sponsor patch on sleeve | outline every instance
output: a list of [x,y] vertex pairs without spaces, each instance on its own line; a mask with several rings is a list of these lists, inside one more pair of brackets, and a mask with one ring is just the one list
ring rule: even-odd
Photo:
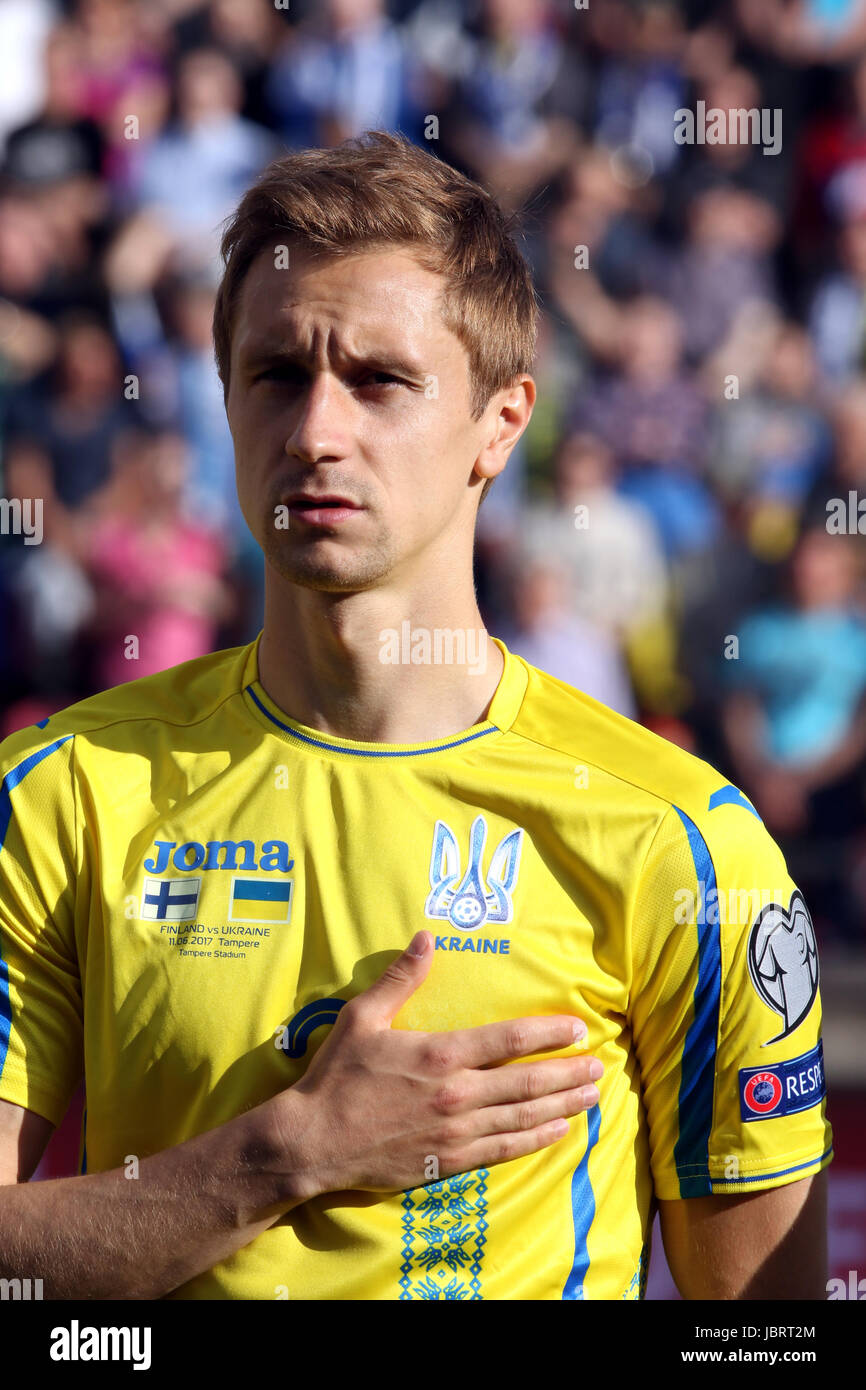
[[822,1042],[819,1040],[815,1047],[805,1054],[769,1066],[739,1069],[739,1086],[741,1118],[745,1122],[788,1115],[810,1108],[820,1103],[826,1092]]

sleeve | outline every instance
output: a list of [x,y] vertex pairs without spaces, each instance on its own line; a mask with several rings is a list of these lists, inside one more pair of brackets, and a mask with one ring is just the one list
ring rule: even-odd
[[675,805],[666,812],[647,855],[633,905],[630,1022],[641,1078],[656,1196],[662,1200],[775,1187],[818,1172],[832,1159],[832,1131],[826,1115],[818,957],[814,930],[806,903],[789,875],[783,855],[744,796],[731,786],[712,793],[700,825]]
[[0,1098],[40,1114],[56,1125],[60,1123],[83,1072],[83,1019],[81,984],[75,929],[75,909],[78,868],[77,821],[72,777],[73,735],[36,736],[32,728],[5,740],[0,747]]

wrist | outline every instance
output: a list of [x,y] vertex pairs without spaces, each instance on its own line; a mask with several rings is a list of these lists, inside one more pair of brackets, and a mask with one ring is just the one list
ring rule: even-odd
[[275,1096],[259,1108],[263,1113],[263,1135],[269,1171],[274,1178],[281,1198],[294,1206],[319,1195],[327,1189],[316,1171],[312,1117],[313,1097],[306,1095],[294,1086]]

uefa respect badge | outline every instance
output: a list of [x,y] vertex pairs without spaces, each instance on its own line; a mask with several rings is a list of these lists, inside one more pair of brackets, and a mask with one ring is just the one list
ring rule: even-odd
[[815,1047],[805,1054],[770,1066],[739,1069],[739,1084],[741,1120],[750,1121],[792,1114],[816,1106],[826,1093],[822,1043],[820,1039]]

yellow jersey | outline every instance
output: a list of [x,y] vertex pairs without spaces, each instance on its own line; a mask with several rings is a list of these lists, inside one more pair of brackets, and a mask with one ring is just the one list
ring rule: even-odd
[[181,1299],[469,1300],[630,1299],[643,1297],[655,1201],[771,1188],[816,1173],[832,1158],[821,1049],[818,956],[809,911],[752,804],[709,765],[501,648],[505,668],[484,721],[451,737],[410,745],[351,742],[300,724],[278,709],[258,681],[258,638],[85,699],[0,744],[0,1096],[59,1123],[82,1076],[87,1086],[80,1169],[104,1171],[175,1145],[223,1123],[297,1082],[345,1002],[369,986],[420,927],[432,931],[435,950],[429,976],[394,1021],[395,1028],[448,1031],[527,1015],[574,1014],[588,1023],[587,1049],[604,1062],[599,1104],[571,1121],[568,1135],[537,1154],[392,1193],[331,1193],[299,1205],[242,1249],[169,1295]]

